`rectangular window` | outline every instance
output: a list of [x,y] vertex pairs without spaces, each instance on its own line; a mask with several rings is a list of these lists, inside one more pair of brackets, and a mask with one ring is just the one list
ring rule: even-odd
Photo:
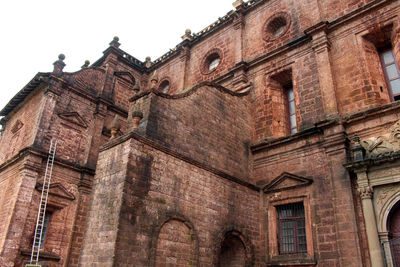
[[303,253],[307,252],[306,238],[305,225],[305,215],[303,203],[294,203],[285,205],[277,206],[278,220],[278,225],[279,253],[284,254]]
[[387,84],[389,88],[389,91],[392,101],[395,101],[400,100],[400,72],[394,57],[393,51],[392,48],[381,51],[380,54],[381,62]]
[[47,234],[50,221],[50,220],[52,213],[48,212],[46,212],[44,218],[43,224],[42,235],[40,244],[40,248],[43,248],[45,240]]
[[295,101],[294,96],[293,87],[291,87],[286,89],[287,95],[288,108],[289,122],[289,131],[292,135],[293,134],[297,132],[297,127],[295,109]]

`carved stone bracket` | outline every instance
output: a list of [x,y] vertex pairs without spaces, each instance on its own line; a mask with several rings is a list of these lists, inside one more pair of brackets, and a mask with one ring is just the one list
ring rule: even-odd
[[361,141],[361,144],[366,151],[366,157],[375,157],[388,154],[395,152],[400,151],[400,120],[390,127],[390,132],[384,135],[376,137],[370,138],[366,140]]

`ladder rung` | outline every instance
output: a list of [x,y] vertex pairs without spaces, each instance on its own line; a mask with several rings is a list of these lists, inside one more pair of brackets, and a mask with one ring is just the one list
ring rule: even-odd
[[56,152],[57,144],[57,140],[53,139],[50,142],[49,150],[45,173],[42,186],[41,198],[40,199],[38,214],[37,218],[35,231],[33,245],[31,255],[31,263],[33,262],[37,263],[39,257],[41,240],[43,232],[44,226],[44,219],[46,210],[47,202],[53,167]]

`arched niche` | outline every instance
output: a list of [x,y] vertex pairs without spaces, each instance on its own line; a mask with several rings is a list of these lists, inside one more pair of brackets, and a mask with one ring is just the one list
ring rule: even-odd
[[175,216],[170,217],[166,220],[156,229],[154,238],[152,244],[153,247],[152,266],[158,267],[165,266],[198,266],[198,238],[195,230],[192,224],[184,217],[175,215]]
[[239,231],[234,229],[227,229],[220,234],[216,242],[217,242],[216,252],[215,259],[215,266],[222,267],[249,267],[254,265],[254,259],[253,250],[249,240]]

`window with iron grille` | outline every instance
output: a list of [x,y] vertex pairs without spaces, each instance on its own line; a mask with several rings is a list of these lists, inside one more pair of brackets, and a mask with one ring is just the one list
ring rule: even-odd
[[305,216],[303,203],[294,203],[285,205],[277,206],[278,220],[278,228],[279,254],[285,254],[300,253],[307,252],[306,238],[305,225]]

